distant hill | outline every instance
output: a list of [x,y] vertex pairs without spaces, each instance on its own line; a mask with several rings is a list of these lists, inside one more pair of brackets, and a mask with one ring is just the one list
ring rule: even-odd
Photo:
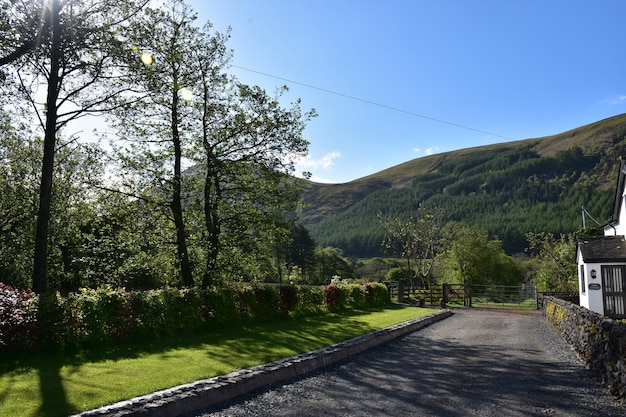
[[524,236],[529,231],[545,231],[557,234],[575,231],[582,224],[581,209],[582,205],[599,222],[605,222],[611,214],[619,157],[626,154],[626,113],[552,136],[457,150],[415,159],[368,176],[343,184],[324,184],[309,182],[303,194],[303,201],[306,207],[302,215],[302,221],[319,246],[331,246],[343,249],[346,255],[362,257],[379,256],[383,235],[376,218],[377,212],[390,213],[410,212],[423,203],[440,207],[448,219],[481,228],[503,241],[504,249],[511,254],[523,251],[527,245]]

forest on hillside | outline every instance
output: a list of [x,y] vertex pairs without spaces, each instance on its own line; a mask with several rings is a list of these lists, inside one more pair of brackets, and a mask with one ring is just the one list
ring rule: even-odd
[[[488,232],[491,237],[502,241],[503,247],[508,254],[524,252],[528,245],[524,234],[531,232],[548,232],[557,235],[576,231],[582,224],[581,210],[583,206],[600,223],[607,221],[612,211],[614,188],[607,186],[607,179],[617,178],[617,157],[624,147],[624,131],[620,129],[611,134],[610,146],[597,144],[597,152],[584,151],[580,146],[573,146],[549,156],[542,155],[536,150],[537,142],[530,142],[523,146],[500,146],[485,150],[464,153],[426,173],[414,176],[409,187],[380,187],[364,196],[345,210],[306,225],[318,245],[339,247],[349,256],[364,257],[380,256],[384,233],[376,217],[377,213],[390,214],[411,213],[421,205],[441,210],[447,221],[456,221]],[[324,201],[308,201],[309,206],[323,205]]]

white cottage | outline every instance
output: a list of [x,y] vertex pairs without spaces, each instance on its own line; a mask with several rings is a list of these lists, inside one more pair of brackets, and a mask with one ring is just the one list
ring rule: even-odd
[[610,221],[603,226],[604,236],[587,236],[578,238],[577,262],[578,266],[580,305],[594,311],[611,318],[626,318],[626,195],[625,191],[626,179],[626,166],[625,161],[621,160],[613,211]]

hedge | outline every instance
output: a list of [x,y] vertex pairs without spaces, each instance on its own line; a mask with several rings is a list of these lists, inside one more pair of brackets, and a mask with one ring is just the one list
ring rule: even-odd
[[29,291],[19,290],[0,283],[0,351],[30,351],[44,348],[82,348],[136,338],[164,338],[185,333],[190,333],[272,320],[292,314],[305,315],[325,310],[383,306],[389,303],[389,295],[386,285],[375,283],[360,285],[333,285],[317,287],[248,285],[233,285],[216,290],[166,288],[146,291],[128,291],[106,287],[95,289],[83,289],[66,297],[56,294],[39,297]]

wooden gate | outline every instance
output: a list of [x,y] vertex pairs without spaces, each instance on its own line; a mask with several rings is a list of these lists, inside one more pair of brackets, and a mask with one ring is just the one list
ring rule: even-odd
[[622,265],[602,265],[601,270],[603,286],[604,312],[605,316],[616,319],[626,318],[626,311],[625,307],[626,303],[626,286],[625,282],[626,276],[626,268]]
[[471,293],[469,285],[465,284],[443,284],[443,296],[445,303],[453,303],[457,302],[463,304],[463,306],[471,307]]

